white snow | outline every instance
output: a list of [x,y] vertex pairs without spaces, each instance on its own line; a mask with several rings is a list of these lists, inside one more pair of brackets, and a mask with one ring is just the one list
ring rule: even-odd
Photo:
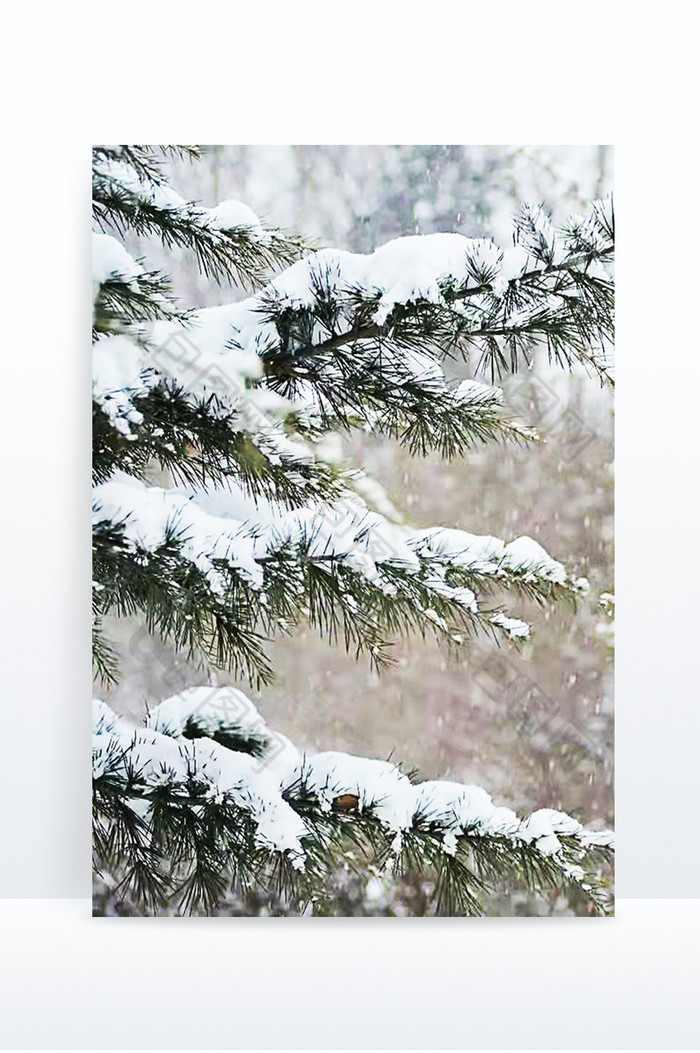
[[382,291],[375,320],[381,324],[396,305],[422,299],[432,302],[440,302],[445,284],[451,282],[466,287],[469,283],[470,274],[468,255],[497,266],[502,253],[494,243],[483,239],[469,239],[457,233],[436,233],[428,235],[414,235],[393,240],[376,250],[369,258],[367,287],[374,286]]
[[415,788],[415,806],[416,814],[427,821],[435,821],[451,832],[463,832],[474,828],[487,829],[495,808],[488,793],[480,787],[463,785],[447,781],[429,781],[421,784]]
[[503,259],[500,272],[500,278],[505,282],[519,279],[528,268],[530,258],[526,249],[521,245],[517,245],[512,248],[506,250],[503,254]]
[[218,688],[209,685],[187,688],[180,693],[165,700],[149,713],[147,726],[174,737],[181,737],[189,720],[201,731],[208,732],[210,736],[220,730],[231,729],[264,736],[270,732],[257,707],[243,692],[231,687]]
[[511,639],[524,638],[529,637],[531,630],[530,626],[525,622],[519,619],[513,619],[499,613],[490,618],[492,623],[502,629],[505,634]]
[[147,390],[148,380],[144,372],[143,351],[134,341],[123,335],[99,335],[92,345],[92,386],[93,396],[101,405],[117,430],[129,436],[131,430],[129,425],[142,423],[142,414],[134,408],[132,401],[134,394],[143,394]]
[[475,286],[469,264],[469,257],[495,269],[499,268],[502,252],[494,243],[485,239],[470,239],[458,233],[436,233],[427,235],[413,235],[392,240],[368,255],[332,249],[319,250],[292,265],[270,282],[266,292],[275,296],[281,304],[297,307],[310,307],[315,301],[314,289],[320,284],[336,297],[357,288],[378,301],[373,320],[382,325],[395,306],[422,299],[436,303],[441,301],[446,285],[458,286],[463,289]]
[[168,379],[194,401],[216,396],[216,402],[211,404],[210,411],[236,415],[235,427],[246,431],[264,454],[276,464],[283,458],[309,462],[313,460],[313,452],[307,444],[284,434],[281,422],[294,406],[287,399],[264,387],[250,387],[248,382],[260,376],[262,366],[258,353],[229,345],[236,331],[232,319],[235,312],[228,308],[212,308],[192,314],[190,324],[160,321],[151,324],[148,339],[144,334],[139,343],[125,336],[99,335],[93,346],[93,396],[103,406],[116,428],[129,435],[129,423],[139,423],[142,417],[133,407],[134,397],[143,395],[163,378]]
[[564,584],[566,580],[566,571],[561,563],[551,558],[541,545],[528,536],[521,536],[506,545],[503,566],[513,571],[546,579],[559,584]]
[[208,514],[192,501],[188,501],[168,490],[148,486],[119,472],[115,477],[95,488],[96,520],[109,519],[116,522],[125,520],[125,535],[128,541],[149,551],[154,551],[163,544],[168,529],[175,528],[183,539],[183,555],[204,573],[213,592],[222,592],[226,586],[221,572],[211,563],[214,558],[225,560],[242,573],[255,585],[261,588],[263,577],[262,567],[255,560],[255,543],[235,521],[221,519]]
[[591,831],[593,830],[583,830],[578,836],[581,842],[584,847],[614,847],[615,837],[614,832],[609,830]]
[[102,699],[94,699],[92,710],[92,730],[95,735],[108,732],[118,721],[118,717],[108,705]]
[[538,850],[545,855],[555,854],[561,850],[561,843],[556,835],[560,834],[568,836],[579,837],[583,832],[583,827],[578,821],[565,813],[549,809],[540,809],[532,814],[521,826],[516,836],[527,842],[534,841]]
[[351,493],[334,505],[314,503],[302,508],[289,511],[272,502],[248,498],[232,485],[229,490],[217,489],[204,497],[192,492],[192,500],[222,517],[222,526],[230,528],[230,518],[237,519],[241,528],[255,535],[254,546],[255,558],[263,558],[272,549],[286,542],[294,544],[306,541],[309,558],[324,562],[331,556],[343,562],[374,583],[384,587],[378,563],[392,561],[411,573],[418,573],[421,562],[408,542],[406,529],[391,522],[378,513],[369,511],[360,497]]
[[460,567],[482,573],[497,573],[505,555],[506,545],[502,540],[486,535],[474,535],[465,531],[449,528],[438,527],[417,531],[413,534],[417,547]]
[[355,287],[366,288],[366,273],[365,266],[366,256],[343,250],[323,249],[312,253],[288,267],[268,284],[263,292],[268,296],[273,296],[281,305],[293,307],[310,307],[315,303],[317,287],[327,288],[331,294],[337,295]]
[[264,229],[258,216],[251,208],[239,200],[229,199],[206,211],[208,224],[216,229],[227,230],[243,229],[263,244],[269,244],[272,240],[270,232]]
[[250,324],[247,309],[242,305],[235,304],[203,309],[190,315],[186,324],[161,320],[153,324],[149,336],[149,364],[165,376],[173,380],[195,399],[215,394],[227,409],[237,408],[243,395],[252,401],[256,396],[246,390],[246,380],[259,378],[262,373],[262,364],[256,349],[237,345],[236,336]]
[[453,393],[453,398],[460,403],[480,403],[486,401],[493,401],[502,403],[503,399],[503,392],[501,388],[490,386],[473,379],[466,379],[460,383]]
[[92,237],[92,274],[94,291],[109,278],[119,278],[127,282],[131,282],[138,278],[143,272],[143,268],[135,263],[132,257],[118,240],[110,235],[93,232]]
[[222,731],[236,731],[255,741],[262,758],[257,758],[258,766],[275,777],[279,788],[293,781],[295,772],[301,761],[301,756],[289,739],[269,727],[253,701],[241,691],[230,686],[218,687],[208,685],[188,688],[162,702],[148,714],[147,727],[180,739],[189,721],[200,731],[210,738]]
[[278,779],[249,755],[228,749],[208,738],[193,739],[186,748],[197,774],[210,781],[217,794],[229,794],[236,804],[252,813],[258,825],[257,840],[281,852],[289,851],[294,861],[303,870],[304,851],[300,840],[308,833],[306,825],[301,818],[281,796]]

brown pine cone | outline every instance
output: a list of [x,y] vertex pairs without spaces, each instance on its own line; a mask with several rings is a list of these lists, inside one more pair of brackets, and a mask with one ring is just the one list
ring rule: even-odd
[[345,793],[334,799],[334,807],[339,810],[347,812],[356,811],[359,805],[359,798],[356,794]]

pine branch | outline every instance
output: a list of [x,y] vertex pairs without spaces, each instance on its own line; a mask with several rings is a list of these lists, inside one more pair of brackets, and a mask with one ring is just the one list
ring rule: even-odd
[[202,151],[199,147],[170,145],[152,147],[144,145],[121,145],[117,146],[97,146],[93,148],[93,161],[121,162],[130,165],[145,183],[151,183],[157,186],[167,184],[167,177],[163,172],[163,162],[169,158],[175,158],[185,160],[195,160],[202,157]]
[[331,368],[326,358],[295,356],[291,367],[273,357],[266,358],[268,385],[286,398],[294,399],[303,391],[306,384],[312,384],[319,412],[327,427],[350,431],[360,426],[368,426],[374,433],[395,438],[413,454],[425,455],[434,449],[447,459],[457,457],[471,447],[491,441],[536,442],[537,434],[509,419],[503,407],[501,390],[481,388],[475,382],[469,396],[463,394],[463,384],[431,384],[402,366],[401,359],[390,359],[383,369],[382,357],[387,348],[378,346],[374,355],[359,358],[351,352],[335,356]]
[[[608,908],[608,898],[596,875],[600,860],[610,862],[611,835],[587,832],[566,814],[543,809],[523,821],[507,809],[496,809],[482,789],[441,782],[413,784],[391,764],[334,753],[301,757],[293,750],[280,767],[279,750],[270,750],[266,765],[255,767],[249,755],[218,746],[205,735],[212,726],[220,732],[244,731],[252,713],[238,707],[244,697],[230,689],[198,688],[160,704],[148,720],[151,727],[170,727],[169,735],[147,730],[133,732],[102,703],[96,703],[94,797],[96,865],[122,873],[121,886],[153,912],[168,899],[184,911],[214,912],[231,888],[270,887],[299,906],[322,899],[338,862],[352,860],[356,870],[433,881],[437,913],[471,915],[482,913],[484,900],[505,880],[535,891],[573,887],[603,914]],[[206,737],[182,738],[192,719]],[[227,790],[233,763],[237,788]]]
[[[225,590],[221,593],[212,589],[210,582],[193,561],[182,558],[182,539],[174,528],[168,531],[162,543],[153,551],[134,546],[124,536],[123,525],[98,519],[93,530],[93,574],[101,586],[97,601],[100,617],[111,611],[122,617],[142,614],[150,631],[172,642],[173,646],[191,658],[204,658],[212,665],[233,670],[236,674],[258,684],[271,680],[272,672],[264,647],[265,639],[257,629],[260,619],[259,597],[242,575],[223,565],[220,572],[226,575]],[[105,668],[100,658],[104,645],[99,636],[95,662],[96,672]]]
[[278,502],[290,508],[300,507],[316,500],[332,501],[342,495],[344,489],[338,470],[321,462],[305,460],[286,452],[266,452],[259,436],[248,431],[238,414],[226,410],[214,395],[194,400],[178,386],[160,383],[132,399],[131,404],[138,417],[138,423],[131,423],[127,434],[115,427],[101,404],[93,399],[93,480],[98,484],[107,480],[118,470],[143,479],[154,464],[171,472],[175,483],[202,490],[233,481],[248,495]]
[[[586,272],[577,270],[598,259],[611,261],[614,254],[614,246],[609,246],[595,253],[590,252],[557,265],[553,264],[525,271],[521,276],[509,280],[508,284],[510,288],[514,288],[517,282],[518,286],[534,283],[540,287],[542,280],[552,275],[564,273],[573,277]],[[360,324],[315,345],[314,353],[333,351],[346,345],[374,340],[381,337],[389,338],[392,331],[390,323],[381,324]],[[452,293],[451,302],[467,300],[494,291],[493,282],[483,282],[475,286]],[[505,335],[501,332],[485,329],[473,331],[470,335],[478,336],[491,334],[496,335]],[[426,301],[425,306],[430,307]]]
[[182,324],[187,324],[191,312],[180,309],[171,293],[168,279],[158,271],[140,273],[137,279],[113,276],[101,283],[95,300],[93,325],[96,333],[104,333],[118,331],[129,332],[131,326],[139,325],[145,320],[159,320],[176,321]]
[[[580,586],[565,579],[563,568],[532,542],[523,538],[484,557],[481,539],[458,533],[446,549],[440,531],[401,536],[383,517],[368,513],[355,503],[336,511],[334,519],[287,513],[268,524],[207,515],[185,496],[172,496],[156,488],[115,487],[110,483],[98,490],[94,530],[94,576],[100,587],[95,599],[98,616],[144,614],[149,628],[188,653],[262,683],[272,676],[263,643],[306,622],[332,641],[342,640],[347,650],[368,654],[378,668],[389,662],[389,639],[413,632],[434,635],[453,649],[477,633],[516,638],[529,635],[527,623],[505,618],[501,607],[480,605],[476,597],[507,589],[544,603],[579,594]],[[148,539],[145,543],[141,522],[147,523]]]
[[256,233],[243,226],[229,229],[219,229],[211,224],[207,210],[192,202],[185,202],[172,192],[157,200],[149,192],[149,185],[157,191],[168,187],[165,180],[147,173],[156,171],[152,161],[141,158],[136,166],[124,155],[117,157],[97,148],[93,167],[93,216],[101,230],[113,229],[122,236],[129,232],[142,236],[156,235],[167,249],[176,247],[188,249],[193,253],[199,267],[206,276],[218,282],[226,281],[254,286],[260,284],[270,270],[287,264],[298,258],[307,247],[302,239],[291,237],[274,230],[267,231],[268,238],[261,240]]
[[[612,281],[598,273],[602,265],[612,262],[614,252],[612,216],[599,206],[586,221],[572,222],[555,235],[543,214],[525,208],[516,226],[518,240],[511,259],[476,241],[472,250],[465,238],[466,272],[458,277],[438,279],[440,293],[429,298],[416,293],[383,306],[382,289],[371,288],[371,279],[364,285],[343,284],[343,259],[333,264],[320,252],[315,271],[313,258],[308,259],[309,285],[315,299],[294,302],[285,296],[285,281],[275,282],[261,298],[266,315],[280,330],[279,345],[267,350],[266,357],[273,377],[301,377],[317,363],[335,363],[345,347],[354,356],[374,352],[411,347],[434,348],[438,356],[468,356],[479,342],[483,351],[476,372],[491,371],[492,377],[517,370],[539,343],[546,344],[551,358],[568,369],[576,359],[605,380],[609,378],[598,353],[602,343],[612,338]],[[367,259],[369,269],[376,255],[379,275],[381,249]],[[521,260],[533,260],[540,265],[527,267]],[[400,245],[401,239],[384,248]]]

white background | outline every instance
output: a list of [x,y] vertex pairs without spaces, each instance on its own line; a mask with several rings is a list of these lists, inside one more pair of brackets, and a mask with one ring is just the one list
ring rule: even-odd
[[[470,5],[361,2],[267,4],[255,21],[227,4],[54,5],[12,9],[5,22],[2,230],[3,356],[0,464],[2,589],[2,794],[0,894],[11,898],[89,896],[89,278],[89,149],[92,142],[615,143],[618,222],[617,755],[618,917],[611,921],[306,921],[91,921],[88,904],[0,901],[5,1040],[21,1046],[160,1048],[167,1043],[209,1048],[350,1046],[468,1048],[693,1048],[688,948],[698,946],[700,910],[691,900],[660,904],[634,897],[700,897],[697,650],[699,594],[697,448],[700,365],[696,324],[697,220],[696,38],[684,3],[669,2],[649,16],[642,5],[501,3],[475,13]],[[654,503],[646,495],[646,476],[654,476]]]
[[698,901],[622,900],[616,919],[434,919],[233,919],[91,919],[86,901],[0,901],[0,921],[7,941],[0,976],[3,1042],[18,1048],[139,1049],[589,1049],[698,1049],[699,1031],[697,1005],[697,935],[700,924]]

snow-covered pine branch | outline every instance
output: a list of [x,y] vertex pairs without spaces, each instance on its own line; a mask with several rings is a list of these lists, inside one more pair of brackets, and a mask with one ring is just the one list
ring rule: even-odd
[[[118,431],[140,423],[154,390],[198,410],[199,416],[217,422],[225,415],[238,417],[238,430],[255,431],[256,421],[269,432],[269,417],[294,416],[298,425],[317,432],[360,425],[397,437],[415,453],[435,449],[452,457],[474,443],[497,439],[529,440],[536,436],[507,418],[500,390],[473,381],[449,382],[430,348],[430,333],[424,334],[425,347],[368,347],[320,352],[304,367],[304,354],[295,354],[295,373],[285,370],[280,325],[264,320],[271,286],[262,295],[224,306],[189,312],[178,318],[160,275],[147,274],[110,235],[93,235],[95,307],[94,397]],[[114,323],[120,308],[122,332]],[[136,323],[141,308],[143,325]]]
[[529,625],[488,604],[492,592],[509,590],[541,601],[582,594],[588,582],[568,580],[565,569],[530,538],[520,537],[507,544],[495,538],[446,529],[414,530],[371,511],[357,494],[334,504],[320,503],[293,510],[248,497],[239,489],[210,491],[161,489],[120,474],[95,488],[94,535],[94,575],[100,586],[95,598],[98,613],[144,614],[151,629],[173,638],[175,645],[256,681],[267,681],[271,673],[262,643],[269,636],[290,630],[303,619],[331,638],[368,653],[379,666],[386,662],[388,637],[402,631],[432,632],[454,647],[479,630],[516,639],[529,636]]
[[504,250],[488,239],[469,239],[457,233],[408,236],[390,242],[367,255],[325,249],[305,257],[274,279],[258,297],[267,320],[278,329],[269,331],[263,357],[283,392],[310,383],[331,406],[338,397],[333,386],[360,387],[368,374],[383,373],[394,384],[412,381],[426,389],[445,388],[444,376],[437,363],[443,357],[476,358],[476,370],[500,376],[529,363],[535,346],[544,344],[551,360],[569,369],[575,359],[604,380],[612,380],[608,357],[613,330],[613,286],[609,271],[614,251],[612,200],[595,205],[589,217],[575,217],[560,232],[554,229],[542,209],[524,206],[515,224],[515,246]]
[[601,859],[607,859],[614,843],[611,831],[586,831],[577,820],[559,810],[541,809],[522,819],[508,808],[495,806],[483,788],[444,781],[413,782],[392,763],[335,752],[300,754],[289,740],[270,729],[251,701],[239,690],[198,686],[164,701],[151,712],[144,728],[118,718],[103,701],[94,702],[93,753],[96,864],[118,882],[118,892],[152,909],[174,898],[183,909],[212,911],[231,890],[270,884],[300,905],[311,904],[324,891],[333,867],[354,856],[358,867],[380,867],[387,876],[417,873],[433,881],[437,912],[477,914],[481,911],[484,896],[506,878],[534,890],[575,886],[603,913],[608,897],[598,878]]
[[170,186],[161,168],[161,160],[152,148],[115,146],[94,148],[92,188],[93,217],[101,230],[113,230],[122,235],[130,231],[138,235],[156,235],[166,248],[179,247],[192,251],[202,272],[214,280],[257,285],[272,268],[298,258],[306,247],[302,240],[264,227],[255,213],[241,202],[232,199],[211,210],[185,200]]

